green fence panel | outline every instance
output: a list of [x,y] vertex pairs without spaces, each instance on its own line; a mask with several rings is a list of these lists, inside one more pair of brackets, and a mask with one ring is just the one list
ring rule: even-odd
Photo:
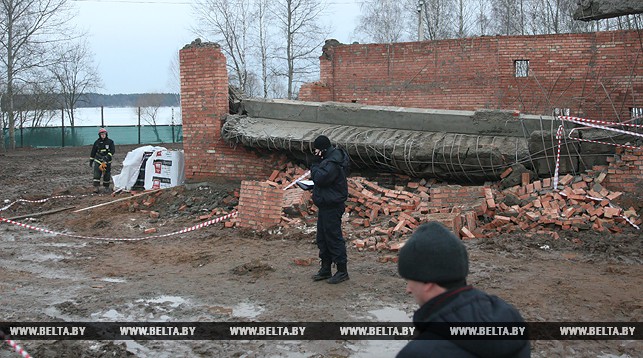
[[[16,128],[15,133],[16,147],[52,147],[75,146],[84,146],[93,144],[98,137],[98,131],[100,127],[62,127],[38,127]],[[112,126],[107,128],[109,137],[117,144],[148,144],[171,143],[181,143],[183,140],[182,125],[174,125],[140,126],[134,125],[132,126]],[[9,147],[9,140],[8,129],[4,129],[5,147]]]

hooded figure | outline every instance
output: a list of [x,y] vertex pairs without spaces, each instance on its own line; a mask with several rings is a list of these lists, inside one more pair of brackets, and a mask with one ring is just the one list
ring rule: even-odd
[[[313,277],[314,281],[327,280],[328,283],[335,284],[348,280],[346,247],[341,228],[342,216],[345,211],[345,202],[348,197],[347,175],[349,159],[348,155],[344,150],[332,146],[328,137],[321,135],[314,140],[315,155],[321,158],[321,162],[311,165],[311,178],[314,183],[313,192],[313,202],[318,208],[317,232],[316,239],[319,250],[319,255],[321,262],[321,268]],[[337,272],[333,276],[331,268],[333,261],[337,267]]]
[[101,178],[102,176],[103,185],[105,192],[110,192],[111,176],[111,163],[115,150],[114,142],[108,138],[108,133],[106,129],[102,128],[98,132],[98,138],[94,143],[91,151],[89,163],[90,167],[93,167],[93,184],[95,193],[99,193]]

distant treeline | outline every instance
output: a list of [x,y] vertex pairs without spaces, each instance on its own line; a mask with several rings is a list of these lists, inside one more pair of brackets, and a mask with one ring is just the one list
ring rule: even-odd
[[[76,102],[75,108],[112,107],[176,107],[180,105],[180,98],[179,94],[171,93],[152,93],[130,94],[106,94],[88,93],[82,95],[80,99]],[[62,108],[64,102],[62,95],[50,94],[39,94],[35,95],[14,95],[14,110],[53,110]],[[6,111],[8,98],[2,95],[2,110]]]
[[132,94],[112,94],[114,95],[90,93],[84,95],[79,102],[77,107],[81,108],[85,107],[128,107],[149,106],[153,102],[156,106],[163,107],[176,107],[180,105],[180,98],[179,94],[171,93],[154,93]]

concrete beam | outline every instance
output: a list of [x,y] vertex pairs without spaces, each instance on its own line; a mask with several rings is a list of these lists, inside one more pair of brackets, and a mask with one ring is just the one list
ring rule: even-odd
[[442,110],[430,109],[365,105],[349,103],[329,102],[310,102],[285,100],[243,99],[242,107],[249,117],[260,118],[267,118],[290,121],[337,125],[435,132],[443,132],[469,134],[473,135],[527,137],[534,130],[549,130],[555,126],[554,117],[521,115],[514,111],[487,110],[473,111]]
[[633,14],[643,13],[643,1],[639,0],[579,0],[577,9],[573,12],[573,18],[576,20],[589,21],[615,17]]

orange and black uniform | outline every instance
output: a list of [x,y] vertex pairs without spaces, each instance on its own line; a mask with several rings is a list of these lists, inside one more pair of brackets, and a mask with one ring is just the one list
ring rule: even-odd
[[[109,188],[111,183],[111,162],[116,149],[113,141],[109,139],[107,133],[104,139],[99,137],[94,143],[92,149],[89,162],[93,164],[93,186],[96,188],[100,187],[101,175],[103,180],[103,185],[105,188]],[[100,170],[100,166],[104,161],[106,164],[106,169],[104,172]]]

